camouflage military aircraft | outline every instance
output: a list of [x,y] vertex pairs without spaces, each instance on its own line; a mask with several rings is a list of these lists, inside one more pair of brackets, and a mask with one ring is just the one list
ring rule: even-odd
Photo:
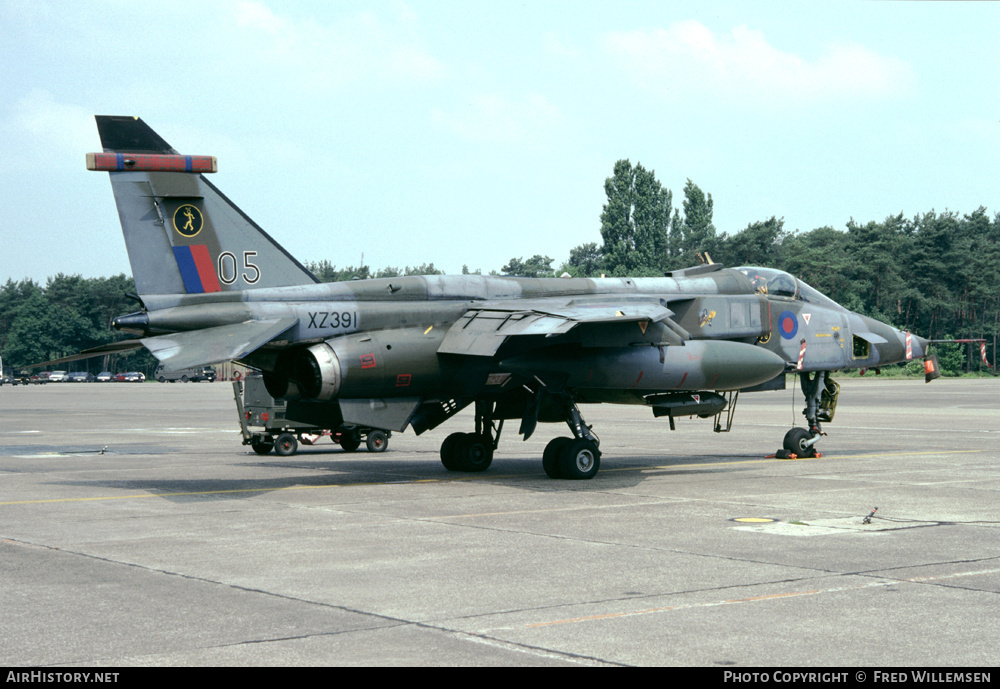
[[322,284],[204,177],[217,168],[213,157],[181,155],[138,118],[98,116],[97,122],[104,152],[88,154],[88,169],[109,172],[142,311],[115,318],[113,326],[140,337],[87,351],[70,359],[145,346],[169,370],[236,360],[262,372],[271,395],[288,400],[288,416],[331,429],[343,423],[400,431],[409,426],[418,434],[437,427],[468,405],[475,406],[475,431],[449,434],[441,444],[441,461],[451,471],[481,471],[490,466],[505,419],[520,419],[519,431],[527,440],[539,422],[566,422],[573,435],[552,440],[543,452],[543,469],[553,478],[588,479],[597,474],[601,455],[598,438],[580,415],[579,403],[644,404],[657,417],[695,416],[715,419],[715,431],[730,430],[738,392],[784,388],[786,372],[798,373],[806,400],[806,428],[792,428],[783,440],[786,451],[814,455],[824,422],[832,420],[839,388],[828,373],[836,370],[877,367],[926,355],[928,341],[845,309],[786,272],[756,267],[726,268],[711,262],[656,278],[532,279],[470,275],[402,277]]

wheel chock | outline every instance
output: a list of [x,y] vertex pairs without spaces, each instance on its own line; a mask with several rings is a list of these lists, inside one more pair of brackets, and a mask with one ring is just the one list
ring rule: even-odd
[[[790,459],[799,459],[799,456],[784,449],[780,449],[775,454],[766,456],[765,458]],[[817,452],[812,458],[821,458],[823,455]]]

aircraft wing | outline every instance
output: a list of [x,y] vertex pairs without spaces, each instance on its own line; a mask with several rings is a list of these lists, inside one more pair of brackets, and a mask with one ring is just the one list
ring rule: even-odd
[[439,353],[478,356],[493,356],[509,337],[537,335],[554,337],[565,334],[583,324],[605,325],[609,328],[626,323],[644,323],[665,321],[675,314],[662,304],[648,301],[617,303],[571,300],[563,302],[543,299],[485,303],[467,311],[449,330],[438,349]]
[[169,370],[175,370],[209,365],[242,358],[259,348],[296,324],[298,318],[284,318],[280,319],[250,320],[241,323],[143,338],[139,341]]

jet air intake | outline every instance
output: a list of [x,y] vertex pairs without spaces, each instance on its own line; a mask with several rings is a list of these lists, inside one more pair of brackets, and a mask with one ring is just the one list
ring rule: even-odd
[[303,349],[297,350],[279,358],[278,363],[273,372],[265,372],[264,380],[268,393],[273,397],[286,400],[309,399],[328,401],[337,397],[342,379],[342,372],[339,359],[330,344],[325,342]]
[[436,353],[446,329],[417,327],[353,334],[332,338],[312,346],[285,351],[280,355],[273,369],[264,373],[265,386],[273,397],[287,400],[302,399],[324,401],[343,399],[417,396],[452,382],[452,375],[445,370]]

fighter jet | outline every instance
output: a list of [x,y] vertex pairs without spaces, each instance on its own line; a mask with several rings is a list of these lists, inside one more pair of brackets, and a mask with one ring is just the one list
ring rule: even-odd
[[234,360],[261,372],[271,396],[287,400],[288,417],[328,428],[348,424],[421,434],[438,427],[467,406],[474,407],[474,429],[447,435],[441,444],[440,459],[448,470],[474,472],[490,467],[505,420],[520,420],[519,433],[527,440],[540,422],[566,422],[572,435],[551,440],[542,456],[544,471],[555,479],[591,479],[598,471],[602,454],[598,436],[580,414],[581,403],[641,404],[673,426],[677,417],[715,418],[714,431],[730,430],[739,391],[784,389],[787,372],[798,374],[806,399],[806,428],[791,428],[782,442],[787,452],[810,457],[835,411],[839,389],[829,372],[882,366],[925,356],[929,341],[846,309],[786,272],[759,267],[726,268],[710,261],[656,278],[534,279],[474,275],[398,277],[323,284],[206,179],[217,167],[214,157],[181,155],[139,118],[97,116],[103,152],[87,154],[88,169],[109,173],[142,310],[114,319],[114,327],[140,337],[84,352],[78,358],[145,346],[168,371]]

